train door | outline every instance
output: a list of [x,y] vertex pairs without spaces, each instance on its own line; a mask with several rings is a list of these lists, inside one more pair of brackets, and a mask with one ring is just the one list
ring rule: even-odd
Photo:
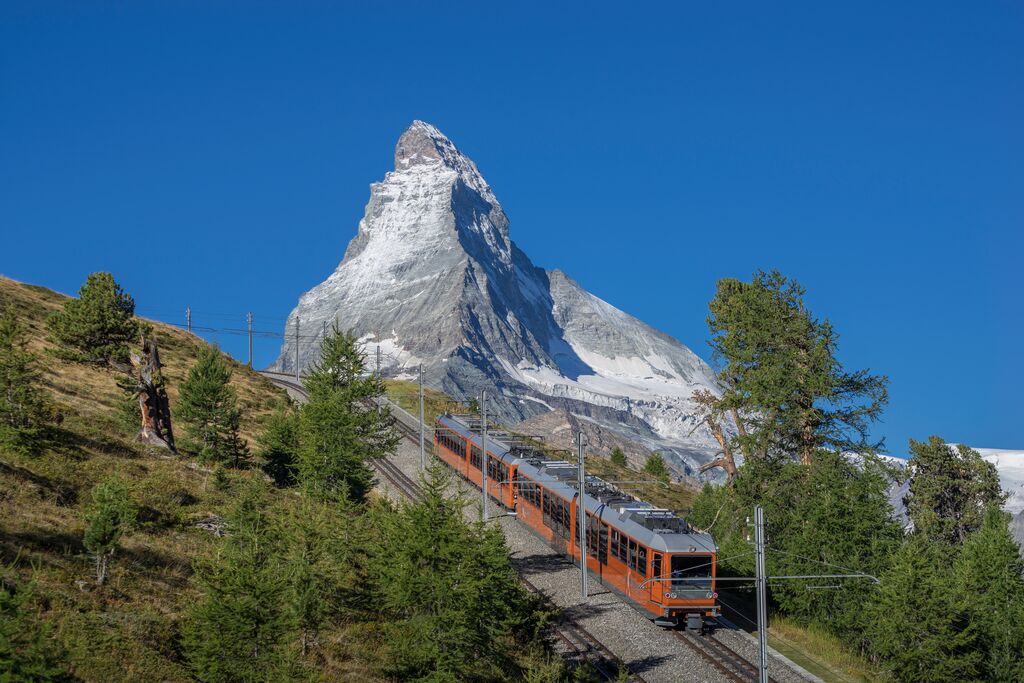
[[657,603],[662,603],[665,590],[662,579],[663,569],[663,554],[653,551],[651,559],[651,573],[648,585],[651,592],[649,592],[651,600]]

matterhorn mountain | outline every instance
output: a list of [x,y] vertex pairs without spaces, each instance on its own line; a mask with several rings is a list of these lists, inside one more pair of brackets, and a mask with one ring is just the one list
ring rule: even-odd
[[715,390],[714,371],[686,346],[592,295],[562,271],[537,268],[509,237],[509,219],[478,167],[435,127],[417,120],[401,135],[395,149],[394,170],[373,185],[363,218],[336,271],[303,295],[288,318],[284,343],[274,370],[295,372],[295,320],[299,320],[298,361],[300,368],[316,360],[320,341],[314,337],[327,321],[355,331],[365,345],[371,366],[380,347],[384,375],[411,378],[422,363],[427,382],[464,401],[487,389],[489,408],[498,420],[510,425],[555,410],[641,444],[645,449],[662,451],[681,473],[692,474],[715,454],[714,439],[696,418],[692,394],[699,389]]

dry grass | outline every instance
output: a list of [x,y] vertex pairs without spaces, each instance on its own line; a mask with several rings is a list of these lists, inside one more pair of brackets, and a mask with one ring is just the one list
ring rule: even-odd
[[[216,548],[215,536],[191,524],[197,519],[224,514],[232,502],[232,492],[220,493],[209,484],[210,474],[188,457],[148,451],[132,442],[133,430],[122,423],[117,410],[123,399],[114,370],[57,361],[46,338],[45,320],[67,297],[45,289],[0,278],[0,309],[10,306],[30,333],[30,348],[40,355],[46,385],[63,419],[42,453],[31,457],[0,451],[0,572],[5,578],[34,584],[42,617],[53,625],[75,676],[84,681],[191,681],[177,643],[182,616],[199,595],[191,579],[194,562]],[[140,509],[140,527],[124,538],[105,587],[94,585],[91,563],[82,545],[83,514],[91,486],[112,474],[126,480]],[[374,680],[373,648],[358,626],[340,625],[323,635],[322,673],[327,680]],[[282,390],[235,361],[232,382],[243,410],[242,437],[253,443],[261,418],[286,399]],[[179,330],[154,322],[173,412],[178,388],[204,341]],[[283,511],[296,502],[291,493],[271,490],[268,504]],[[244,479],[263,476],[258,470],[231,471],[232,486],[239,486]]]
[[890,679],[862,658],[848,651],[837,638],[813,627],[805,627],[783,617],[772,616],[768,635],[769,645],[817,676],[830,683],[860,683],[868,681],[883,681]]

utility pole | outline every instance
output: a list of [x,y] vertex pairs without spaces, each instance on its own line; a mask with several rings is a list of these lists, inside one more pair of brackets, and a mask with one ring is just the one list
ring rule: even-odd
[[380,345],[378,344],[376,347],[376,373],[378,377],[381,377],[381,362],[382,358]]
[[488,515],[488,476],[487,467],[488,463],[487,442],[487,417],[486,390],[481,392],[482,430],[482,455],[481,460],[482,482],[482,497],[481,520],[486,522]]
[[585,482],[584,435],[581,430],[577,435],[578,461],[578,503],[577,512],[579,536],[578,544],[580,555],[581,577],[581,591],[583,603],[587,601],[588,595],[587,550],[586,543],[586,514],[584,498],[585,494]]
[[760,683],[768,683],[767,632],[766,589],[767,578],[765,568],[764,512],[762,506],[756,506],[755,511],[755,544],[756,566],[757,614],[757,621],[759,652],[759,663],[758,667]]
[[186,307],[186,316],[187,330],[190,335],[192,331],[192,320],[191,311],[190,307]]
[[253,323],[253,315],[251,311],[247,313],[248,345],[248,365],[250,369],[253,367],[253,331],[252,327]]
[[425,433],[424,410],[424,381],[422,364],[420,364],[418,370],[418,380],[420,435],[420,468],[423,472],[426,466],[425,447]]
[[300,318],[296,314],[295,323],[295,378],[297,382],[300,380],[299,357],[299,342]]

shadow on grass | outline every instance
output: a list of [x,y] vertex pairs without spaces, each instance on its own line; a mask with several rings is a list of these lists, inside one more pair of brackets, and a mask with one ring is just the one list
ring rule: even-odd
[[78,501],[78,490],[72,485],[64,481],[39,474],[25,467],[9,463],[5,461],[0,461],[0,474],[7,475],[24,483],[34,485],[50,495],[55,503],[60,506],[74,506]]

